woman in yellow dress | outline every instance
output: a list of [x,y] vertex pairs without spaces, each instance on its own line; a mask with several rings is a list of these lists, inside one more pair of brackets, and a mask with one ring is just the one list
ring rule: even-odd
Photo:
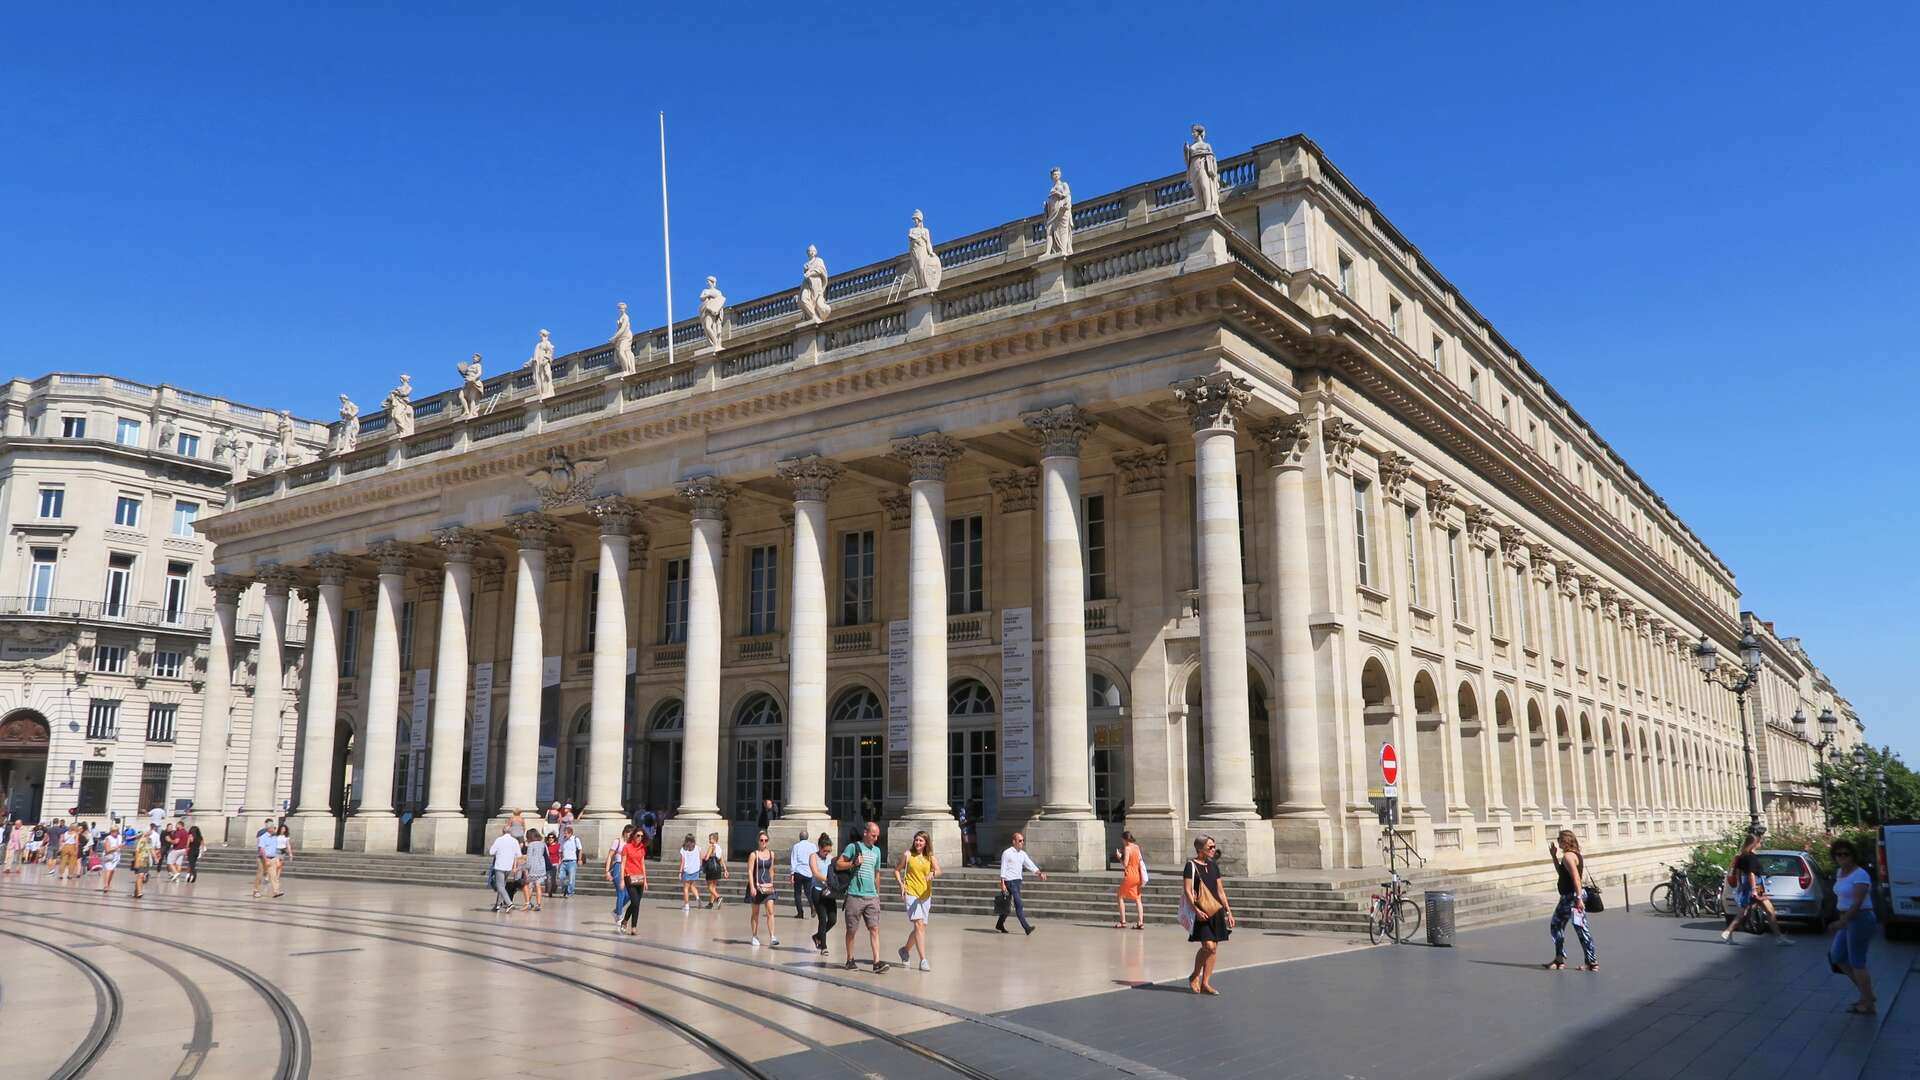
[[1144,906],[1142,898],[1142,888],[1146,880],[1146,871],[1140,850],[1130,831],[1122,833],[1122,846],[1116,853],[1116,858],[1123,864],[1123,878],[1117,893],[1119,919],[1114,928],[1126,928],[1127,901],[1132,900],[1135,906],[1136,918],[1133,928],[1137,930],[1144,929]]
[[941,873],[939,864],[931,849],[930,833],[918,830],[914,835],[907,852],[902,855],[895,868],[896,880],[901,889],[911,929],[906,942],[897,952],[902,963],[909,963],[912,952],[917,951],[920,957],[918,966],[921,971],[930,971],[926,948],[926,925],[932,897],[932,881]]

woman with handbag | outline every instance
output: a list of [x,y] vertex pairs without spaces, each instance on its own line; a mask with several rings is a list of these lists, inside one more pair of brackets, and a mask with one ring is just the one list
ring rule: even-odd
[[702,856],[701,868],[708,895],[706,906],[714,909],[721,905],[722,898],[717,886],[719,881],[729,876],[723,856],[719,849],[720,839],[717,831],[709,834]]
[[1565,930],[1571,921],[1582,947],[1584,962],[1580,970],[1592,972],[1598,970],[1596,947],[1587,922],[1589,886],[1585,883],[1585,864],[1578,837],[1569,829],[1559,832],[1557,845],[1551,842],[1548,850],[1556,868],[1559,899],[1550,921],[1550,931],[1555,947],[1554,960],[1543,966],[1549,971],[1565,970]]
[[1200,944],[1188,982],[1190,990],[1196,994],[1219,995],[1210,982],[1216,964],[1218,945],[1228,939],[1234,926],[1234,918],[1217,863],[1218,846],[1210,836],[1195,840],[1195,856],[1183,869],[1183,899],[1182,922],[1190,928],[1189,941]]
[[837,897],[829,871],[833,861],[831,836],[823,831],[816,840],[816,849],[809,857],[809,868],[811,877],[810,892],[817,923],[812,940],[820,956],[828,956],[827,935],[838,922]]

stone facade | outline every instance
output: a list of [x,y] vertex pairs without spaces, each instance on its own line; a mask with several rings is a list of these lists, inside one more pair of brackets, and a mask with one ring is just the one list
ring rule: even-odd
[[[245,774],[239,767],[204,777],[199,773],[202,730],[218,730],[236,762],[248,755],[253,710],[244,705],[210,721],[208,704],[245,702],[258,688],[254,658],[264,607],[260,588],[236,597],[227,658],[238,669],[222,699],[206,694],[214,602],[212,545],[196,531],[199,519],[220,509],[231,479],[279,458],[280,419],[271,412],[180,389],[101,375],[57,373],[0,383],[0,513],[9,534],[0,549],[0,806],[21,818],[124,815],[196,799],[209,811],[239,806]],[[290,737],[267,756],[265,774],[281,798],[290,797],[293,756]],[[298,456],[316,457],[327,438],[324,424],[297,420],[293,434]],[[289,631],[296,651],[305,620],[298,607]]]
[[363,417],[356,450],[237,484],[232,509],[203,524],[232,575],[284,574],[321,594],[311,650],[342,668],[305,681],[296,819],[309,844],[343,830],[348,847],[470,850],[488,817],[555,799],[572,802],[593,834],[645,803],[668,812],[666,839],[731,829],[742,847],[761,797],[779,800],[788,834],[869,813],[957,848],[954,807],[971,805],[985,853],[1024,827],[1043,866],[1099,867],[1124,826],[1163,864],[1212,833],[1236,872],[1378,863],[1381,747],[1398,748],[1403,825],[1429,857],[1464,866],[1533,855],[1563,825],[1611,848],[1681,842],[1745,819],[1734,697],[1702,681],[1690,649],[1703,634],[1730,655],[1743,630],[1734,575],[1310,142],[1294,137],[1218,161],[1219,205],[1201,208],[1182,173],[1072,204],[1070,245],[1032,217],[933,247],[916,212],[917,251],[834,277],[817,320],[792,289],[632,339],[633,371],[609,344],[555,359],[551,392],[526,369],[489,380],[483,402],[441,392],[411,402],[409,422]]

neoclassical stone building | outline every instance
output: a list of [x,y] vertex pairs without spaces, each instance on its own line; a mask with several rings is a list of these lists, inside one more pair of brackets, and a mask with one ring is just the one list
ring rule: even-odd
[[[76,816],[99,821],[196,799],[203,806],[238,806],[242,796],[242,770],[197,774],[202,727],[233,743],[246,760],[252,724],[250,665],[225,677],[218,699],[205,694],[214,594],[204,579],[213,566],[212,545],[195,530],[201,517],[220,509],[232,478],[279,462],[285,444],[299,461],[317,458],[326,444],[326,425],[265,410],[188,390],[100,374],[55,373],[0,382],[0,512],[8,533],[0,557],[0,811],[28,820]],[[227,654],[240,660],[258,635],[263,591],[235,585]],[[294,757],[292,740],[263,746],[270,807],[291,796]],[[305,620],[297,609],[288,630],[297,651]],[[223,706],[217,719],[204,720],[209,703]]]
[[[869,813],[957,848],[956,807],[979,818],[983,851],[1022,827],[1043,866],[1098,868],[1123,826],[1165,863],[1199,830],[1219,837],[1236,872],[1378,863],[1381,748],[1397,748],[1403,821],[1429,856],[1464,866],[1534,854],[1561,825],[1614,848],[1681,843],[1746,816],[1734,697],[1700,678],[1691,648],[1704,635],[1731,657],[1743,632],[1734,575],[1310,141],[1295,136],[1225,160],[1191,147],[1189,171],[1074,204],[1062,180],[1044,214],[938,244],[917,210],[906,254],[830,278],[811,261],[800,287],[731,306],[710,281],[701,318],[480,379],[476,363],[458,388],[366,416],[356,449],[237,484],[232,509],[204,523],[226,582],[262,581],[271,628],[297,592],[314,597],[308,677],[300,687],[296,822],[307,845],[465,852],[503,809],[569,800],[592,832],[649,803],[669,812],[668,838],[730,829],[743,845],[761,799],[776,799],[790,833]],[[275,628],[260,636],[259,686],[289,664]]]
[[1768,822],[1818,827],[1823,824],[1823,794],[1815,766],[1823,754],[1846,756],[1864,741],[1864,725],[1848,701],[1836,693],[1830,680],[1808,655],[1800,639],[1777,637],[1773,624],[1750,612],[1742,612],[1743,625],[1762,646],[1763,663],[1758,681],[1748,698],[1749,718],[1753,731],[1759,793]]

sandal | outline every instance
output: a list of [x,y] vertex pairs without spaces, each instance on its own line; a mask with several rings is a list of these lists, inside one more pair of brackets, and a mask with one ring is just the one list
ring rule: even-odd
[[1857,1002],[1847,1007],[1846,1012],[1859,1015],[1873,1015],[1877,1012],[1876,1005],[1859,1002]]
[[1591,973],[1596,973],[1600,970],[1598,962],[1582,964],[1578,970]]
[[1197,995],[1203,992],[1200,987],[1197,976],[1189,978],[1188,983],[1191,992]]
[[1566,962],[1562,959],[1556,959],[1542,966],[1544,969],[1550,971],[1561,971],[1566,969]]

